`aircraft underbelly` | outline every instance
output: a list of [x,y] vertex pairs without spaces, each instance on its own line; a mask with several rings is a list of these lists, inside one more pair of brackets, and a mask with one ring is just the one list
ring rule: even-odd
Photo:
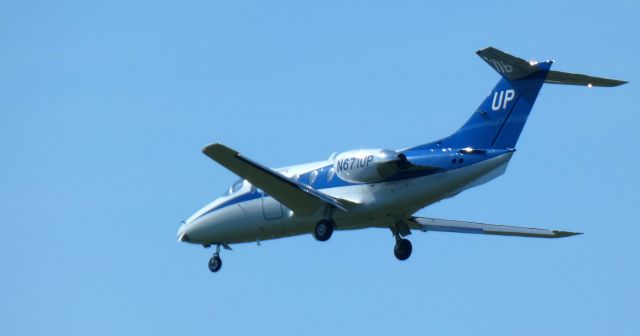
[[[413,209],[409,209],[412,213],[424,207],[444,199],[455,195],[465,190],[485,183],[503,174],[513,153],[509,153],[502,156],[497,157],[478,163],[474,165],[445,172],[432,177],[427,177],[422,181],[415,183],[419,187],[414,190],[407,190],[410,199],[415,192],[414,201],[407,200],[407,205],[413,205]],[[420,192],[420,187],[423,187],[424,192]]]
[[203,241],[209,243],[235,243],[252,242],[278,238],[310,232],[317,221],[316,219],[303,221],[295,221],[290,218],[288,209],[284,208],[280,209],[281,205],[277,202],[263,202],[262,197],[233,205],[215,212],[207,222],[208,224],[202,227],[204,237]]
[[508,153],[473,165],[428,176],[394,182],[381,183],[372,190],[372,198],[369,204],[360,208],[354,215],[377,219],[388,217],[406,217],[424,207],[454,195],[464,190],[483,183],[498,176],[504,172],[512,153]]

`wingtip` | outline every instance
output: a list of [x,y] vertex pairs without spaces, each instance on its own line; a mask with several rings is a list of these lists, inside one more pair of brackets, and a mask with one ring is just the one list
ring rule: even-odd
[[496,48],[491,46],[487,46],[485,47],[480,49],[476,51],[476,54],[480,54],[482,52],[490,50],[500,50]]
[[214,143],[206,146],[202,149],[202,153],[209,157],[213,158],[218,155],[224,154],[233,155],[238,155],[239,153],[235,150],[226,146],[221,143]]
[[597,85],[592,83],[588,83],[587,86],[588,87],[590,88],[594,86],[612,87],[616,87],[630,83],[628,81],[613,79],[605,78],[610,82],[605,85]]
[[556,238],[570,237],[571,236],[581,235],[584,233],[580,232],[573,232],[565,231],[553,230],[553,232]]
[[211,149],[220,145],[222,145],[222,143],[217,142],[215,143],[211,143],[207,145],[202,148],[202,152],[205,153],[205,151]]

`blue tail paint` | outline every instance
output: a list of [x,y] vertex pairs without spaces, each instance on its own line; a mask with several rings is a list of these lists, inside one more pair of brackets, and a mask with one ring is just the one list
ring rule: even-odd
[[503,77],[480,106],[463,126],[455,133],[443,139],[404,150],[405,154],[414,151],[420,151],[428,149],[444,148],[501,149],[510,150],[514,149],[541,88],[544,83],[569,85],[613,87],[628,83],[625,81],[550,70],[553,61],[537,62],[529,62],[491,47],[477,51],[478,55]]
[[519,79],[512,79],[502,78],[483,102],[470,118],[457,132],[442,140],[442,146],[458,148],[468,147],[479,148],[514,148],[520,135],[552,63],[551,61],[537,63],[538,71]]
[[[441,140],[408,149],[408,151],[436,148],[464,148],[469,147],[477,149],[514,149],[541,88],[550,73],[550,69],[553,61],[537,62],[528,62],[490,47],[476,53],[503,77],[497,84],[489,95],[461,128],[453,134]],[[554,83],[569,84],[564,81],[570,76],[573,81],[577,75],[557,72],[565,78],[557,80]]]

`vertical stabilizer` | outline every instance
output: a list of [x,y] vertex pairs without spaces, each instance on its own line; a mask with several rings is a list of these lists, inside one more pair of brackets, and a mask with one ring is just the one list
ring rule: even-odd
[[436,147],[465,148],[469,147],[479,149],[483,148],[514,149],[541,88],[544,83],[587,86],[613,87],[627,83],[626,81],[566,72],[554,71],[550,70],[553,61],[536,62],[524,60],[490,47],[478,51],[477,54],[503,77],[464,125],[452,135],[438,141],[414,147],[410,150],[418,150]]
[[553,62],[528,62],[493,48],[487,48],[477,52],[487,63],[503,77],[466,123],[455,133],[442,141],[448,146],[453,147],[496,148],[514,148],[539,92]]

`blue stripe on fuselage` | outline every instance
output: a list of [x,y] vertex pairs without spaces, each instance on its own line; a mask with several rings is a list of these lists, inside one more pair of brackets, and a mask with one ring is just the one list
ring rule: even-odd
[[[332,167],[332,165],[328,165],[317,170],[318,174],[314,183],[309,184],[309,176],[313,170],[303,174],[300,174],[298,181],[308,185],[317,190],[346,186],[364,184],[362,183],[351,183],[343,180],[334,174],[333,178],[328,181],[327,176],[329,171]],[[247,201],[257,199],[262,197],[262,193],[253,187],[251,191],[231,196],[233,197],[215,206],[193,220],[196,220],[210,213],[228,206]],[[265,193],[265,197],[270,197],[269,195]]]
[[[397,181],[420,177],[461,168],[501,155],[512,150],[490,150],[485,154],[481,156],[471,155],[463,155],[465,161],[462,162],[458,161],[459,155],[457,150],[448,149],[446,152],[423,151],[420,153],[413,152],[417,156],[407,155],[410,162],[429,164],[437,163],[441,170],[437,171],[418,171],[405,173],[394,176],[383,182],[393,181]],[[353,183],[345,181],[340,178],[334,173],[332,178],[328,181],[328,174],[334,165],[328,165],[315,170],[318,174],[314,182],[310,184],[309,177],[313,170],[299,175],[298,181],[311,187],[318,190],[347,186],[367,184],[368,183]],[[250,191],[234,195],[229,199],[219,204],[205,212],[194,220],[198,219],[217,210],[239,203],[257,199],[262,197],[262,193],[253,187]],[[270,197],[266,192],[264,197]],[[451,160],[455,157],[455,163]]]

